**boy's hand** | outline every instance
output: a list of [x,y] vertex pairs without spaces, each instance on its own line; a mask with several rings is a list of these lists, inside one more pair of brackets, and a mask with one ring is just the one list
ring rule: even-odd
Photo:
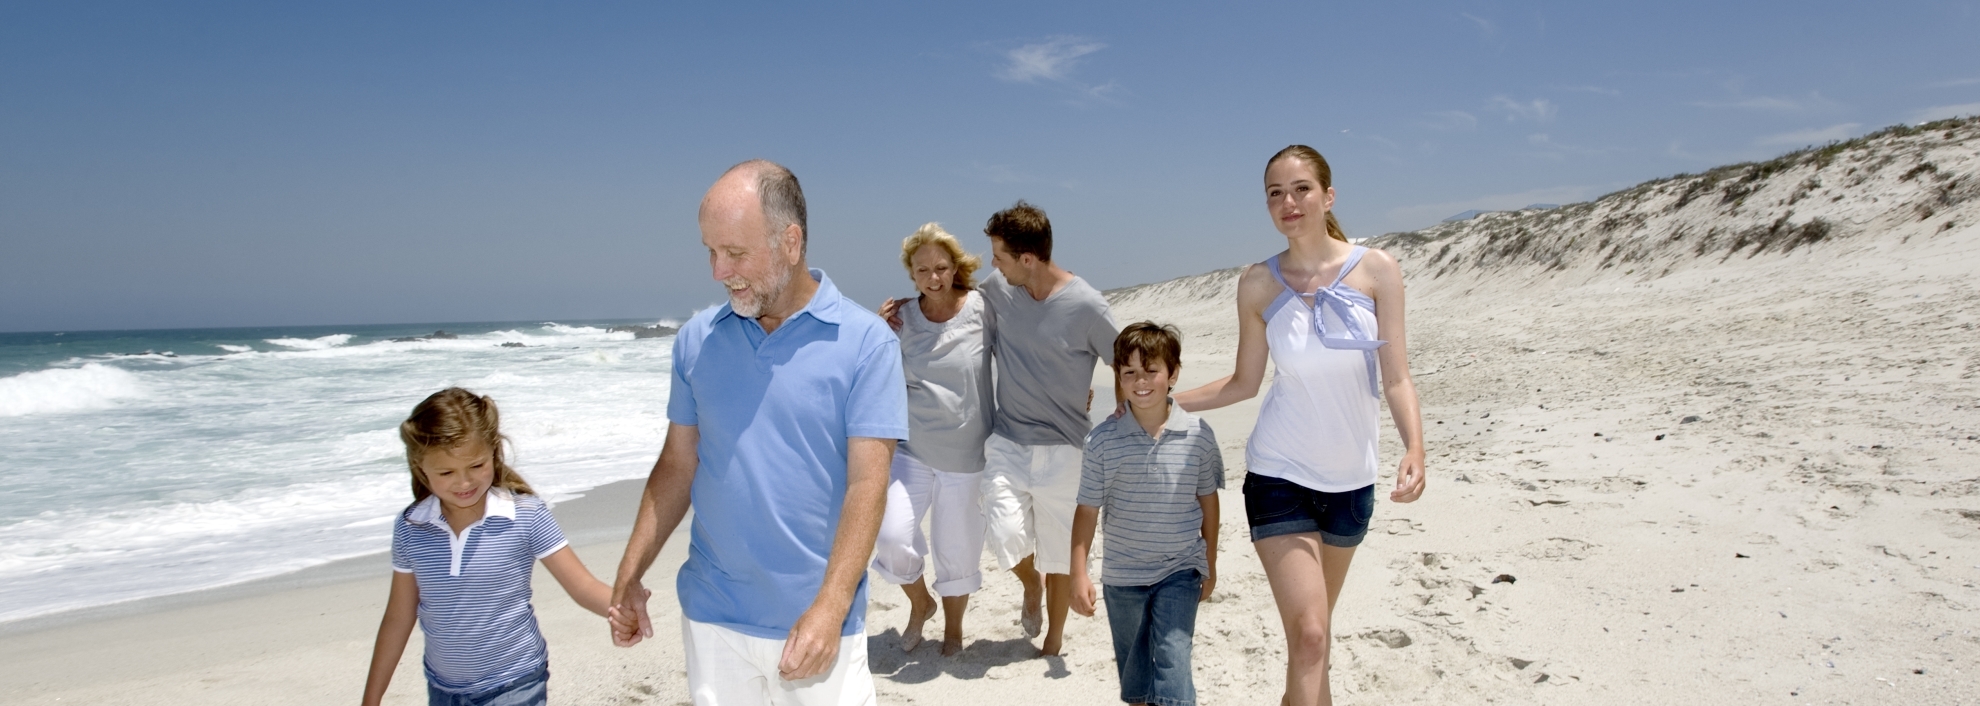
[[903,298],[888,298],[881,306],[878,313],[895,332],[899,332],[904,325],[900,315],[900,308],[907,299]]
[[1213,594],[1217,580],[1215,567],[1211,567],[1202,581],[1199,602],[1208,602]]
[[1072,610],[1085,617],[1093,617],[1095,613],[1095,588],[1090,579],[1085,573],[1081,572],[1075,574],[1072,578]]

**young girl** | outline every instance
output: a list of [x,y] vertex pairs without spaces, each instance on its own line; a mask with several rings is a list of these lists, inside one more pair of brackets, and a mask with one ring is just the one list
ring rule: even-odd
[[459,388],[448,388],[426,398],[399,427],[410,468],[414,501],[395,521],[392,549],[393,578],[387,607],[380,625],[363,701],[368,706],[380,703],[417,619],[426,636],[424,664],[430,705],[547,704],[548,662],[546,644],[538,629],[530,602],[532,566],[538,558],[576,602],[594,613],[605,616],[611,589],[588,572],[566,541],[546,505],[505,461],[495,401]]

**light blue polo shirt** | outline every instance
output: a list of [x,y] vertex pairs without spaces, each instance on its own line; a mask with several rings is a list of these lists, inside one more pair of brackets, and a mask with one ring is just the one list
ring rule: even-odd
[[[728,303],[696,314],[676,335],[668,416],[672,423],[699,427],[698,464],[691,491],[693,515],[689,556],[678,575],[677,590],[685,617],[762,638],[782,640],[820,591],[846,492],[848,437],[908,438],[906,391],[898,339],[881,318],[843,297],[822,270],[811,269],[819,288],[805,307],[768,335],[755,319],[735,315]],[[863,634],[867,587],[863,577],[842,628],[842,636]]]

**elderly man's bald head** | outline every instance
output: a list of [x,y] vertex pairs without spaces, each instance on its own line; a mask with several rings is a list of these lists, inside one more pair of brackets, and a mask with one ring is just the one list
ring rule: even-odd
[[789,169],[769,160],[752,159],[733,166],[723,174],[711,188],[701,203],[701,216],[707,219],[712,209],[744,207],[749,199],[754,199],[764,221],[767,236],[775,243],[781,241],[783,235],[791,225],[797,226],[801,254],[808,250],[808,229],[805,199],[797,178]]

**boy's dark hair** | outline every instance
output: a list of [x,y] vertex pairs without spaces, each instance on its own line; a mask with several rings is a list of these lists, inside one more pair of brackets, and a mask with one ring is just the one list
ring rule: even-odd
[[984,232],[987,236],[1001,240],[1007,252],[1014,258],[1028,253],[1045,262],[1051,261],[1052,241],[1051,225],[1045,213],[1040,209],[1020,199],[1011,207],[993,214],[986,225]]
[[1181,334],[1174,325],[1157,325],[1149,320],[1131,324],[1121,330],[1114,342],[1112,367],[1117,371],[1128,362],[1135,353],[1139,353],[1144,368],[1156,361],[1163,362],[1172,375],[1180,368]]

